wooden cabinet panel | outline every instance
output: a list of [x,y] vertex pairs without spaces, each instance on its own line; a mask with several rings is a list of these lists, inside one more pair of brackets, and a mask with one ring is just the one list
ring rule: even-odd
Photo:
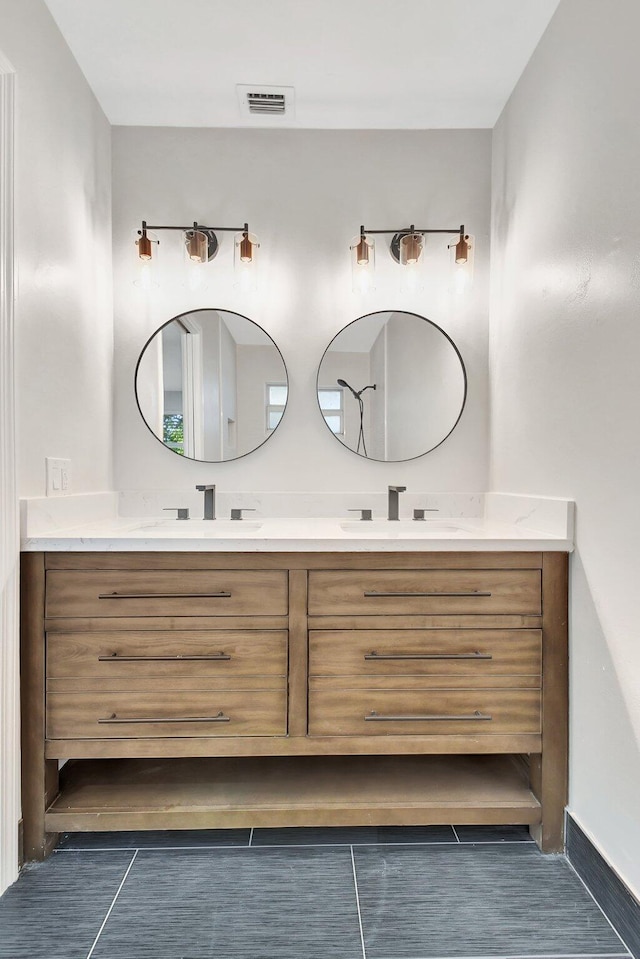
[[481,736],[505,733],[536,733],[540,731],[540,691],[535,689],[409,690],[362,689],[312,690],[309,699],[309,734],[313,736],[375,736],[396,735],[427,736],[431,734],[447,734]]
[[541,613],[541,576],[539,570],[520,569],[512,570],[460,570],[456,569],[420,570],[377,570],[357,571],[333,570],[311,571],[309,575],[309,615],[358,614],[362,615],[383,614],[463,613],[468,614],[512,613],[535,614]]
[[286,735],[286,688],[281,690],[233,690],[160,692],[50,693],[47,698],[47,736],[51,739],[102,739],[168,737],[273,736]]
[[[41,857],[50,846],[45,828],[168,828],[194,828],[233,824],[239,815],[245,825],[443,822],[528,822],[545,851],[560,851],[566,786],[567,556],[551,553],[313,553],[253,554],[50,554],[24,560],[22,649],[24,812],[27,858]],[[256,821],[237,808],[238,794],[232,789],[218,810],[200,774],[205,765],[216,782],[222,755],[237,758],[238,773],[261,813]],[[160,761],[182,781],[178,756],[192,764],[186,804],[165,817],[147,816],[159,789],[151,774]],[[397,769],[427,768],[433,752],[445,773],[437,781],[421,772],[419,790],[407,801],[404,773],[390,775],[372,801],[362,804],[369,774],[375,778],[384,760],[403,754]],[[318,788],[317,761],[340,754],[345,768],[358,767],[348,799],[336,805],[334,786]],[[116,767],[133,789],[104,821]],[[74,784],[92,761],[92,809],[88,811],[74,793]],[[45,812],[56,791],[58,757],[67,758],[55,814]],[[505,755],[473,757],[473,770],[461,789],[458,774],[471,753]],[[275,776],[284,799],[272,808],[267,778]],[[504,784],[514,778],[520,783],[514,801],[505,804]],[[289,809],[290,783],[302,775],[298,798]],[[487,775],[481,781],[475,773],[477,758]]]
[[221,679],[236,686],[247,676],[287,676],[287,632],[283,630],[264,631],[256,630],[157,630],[48,633],[47,638],[47,679],[73,678],[99,680],[112,685],[120,681],[130,682],[163,679],[197,679],[202,682],[211,679]]
[[541,630],[529,629],[507,630],[469,629],[368,629],[364,630],[310,630],[309,637],[310,676],[392,676],[413,675],[444,676],[449,675],[485,678],[490,686],[492,678],[499,675],[541,675]]
[[46,580],[46,617],[95,617],[209,615],[223,616],[244,615],[285,615],[288,604],[287,572],[283,570],[158,570],[136,571],[102,570],[48,570]]

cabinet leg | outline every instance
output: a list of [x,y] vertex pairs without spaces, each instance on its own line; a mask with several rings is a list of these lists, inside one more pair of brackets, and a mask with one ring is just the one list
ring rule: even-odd
[[564,810],[567,799],[568,767],[568,558],[565,553],[543,553],[542,577],[543,612],[542,623],[543,658],[542,721],[543,751],[530,757],[530,785],[542,806],[542,822],[530,828],[531,833],[542,852],[564,852]]
[[564,814],[565,800],[564,791],[558,789],[558,783],[553,781],[545,787],[542,756],[539,754],[530,756],[530,784],[532,790],[542,805],[542,822],[530,826],[530,834],[543,853],[560,853],[564,851]]
[[58,761],[45,759],[45,684],[46,680],[44,626],[44,586],[45,580],[44,553],[23,553],[21,564],[21,731],[22,751],[22,811],[25,862],[44,859],[56,845],[57,834],[45,833],[44,820],[46,808],[58,792]]
[[23,792],[22,799],[23,823],[24,861],[40,861],[46,858],[55,847],[58,840],[58,834],[45,832],[44,818],[46,809],[58,793],[58,761],[46,760],[42,768],[42,775],[33,775],[33,768],[29,772],[29,776],[23,775]]

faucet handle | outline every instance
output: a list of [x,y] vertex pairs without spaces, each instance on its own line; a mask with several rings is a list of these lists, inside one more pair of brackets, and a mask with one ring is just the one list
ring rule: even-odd
[[177,511],[176,520],[187,520],[190,518],[189,513],[189,508],[163,508],[163,511]]
[[407,490],[406,486],[402,486],[390,485],[388,488],[389,491],[398,492],[403,492]]
[[354,508],[349,508],[348,511],[360,512],[361,515],[360,518],[361,521],[372,521],[372,509]]
[[216,488],[215,484],[213,485],[196,485],[195,490],[200,491],[215,490]]
[[255,511],[255,508],[231,508],[230,519],[239,521],[243,519],[242,514],[244,512],[251,511]]
[[436,512],[440,511],[436,508],[414,508],[413,513],[413,519],[417,521],[425,521],[425,512]]

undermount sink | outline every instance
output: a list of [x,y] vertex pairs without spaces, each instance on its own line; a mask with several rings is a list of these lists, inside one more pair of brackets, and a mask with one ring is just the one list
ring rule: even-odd
[[405,520],[391,521],[387,520],[373,521],[347,521],[340,524],[341,529],[345,532],[359,535],[384,534],[390,536],[413,536],[421,538],[428,535],[459,534],[464,532],[465,528],[453,522],[445,522],[430,520],[421,521]]
[[263,524],[259,521],[233,520],[210,520],[196,519],[180,520],[164,518],[141,523],[131,529],[149,534],[184,536],[225,536],[232,537],[259,530]]

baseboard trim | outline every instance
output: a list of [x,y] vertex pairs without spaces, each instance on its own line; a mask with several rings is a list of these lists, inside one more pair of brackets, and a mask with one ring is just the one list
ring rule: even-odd
[[24,822],[22,818],[18,821],[18,867],[20,871],[24,864]]
[[566,813],[566,854],[571,864],[636,959],[640,959],[640,903],[634,896],[571,816]]

